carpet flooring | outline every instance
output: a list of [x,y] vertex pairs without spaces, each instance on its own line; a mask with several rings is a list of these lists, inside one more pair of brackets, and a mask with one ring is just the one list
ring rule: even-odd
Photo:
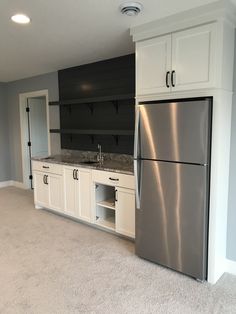
[[133,243],[110,234],[53,214],[44,210],[34,210],[32,192],[9,187],[0,190],[0,313],[28,314],[94,313],[104,314],[109,313],[116,314],[133,313],[137,314],[154,313],[236,313],[236,277],[226,274],[213,286],[207,283],[200,283],[190,278],[143,260],[135,256]]

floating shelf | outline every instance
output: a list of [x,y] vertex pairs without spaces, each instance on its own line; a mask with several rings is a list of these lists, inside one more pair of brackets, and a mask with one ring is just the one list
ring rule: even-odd
[[90,103],[105,102],[123,100],[134,99],[135,95],[133,94],[123,94],[119,95],[103,96],[97,97],[83,98],[67,100],[61,100],[57,102],[59,106],[69,105],[73,105]]
[[115,210],[115,200],[113,199],[107,199],[109,200],[100,201],[96,203],[99,207],[100,206],[114,210]]
[[51,101],[50,103],[49,101],[49,106],[59,106],[59,101]]
[[115,217],[111,216],[112,217],[103,218],[99,218],[96,220],[96,224],[97,224],[103,227],[114,231],[115,229]]
[[51,133],[69,134],[96,135],[115,135],[113,136],[121,135],[130,136],[134,135],[134,131],[132,130],[99,130],[81,129],[51,129],[50,132]]

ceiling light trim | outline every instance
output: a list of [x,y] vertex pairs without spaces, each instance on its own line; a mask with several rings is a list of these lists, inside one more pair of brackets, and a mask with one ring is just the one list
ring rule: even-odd
[[11,16],[11,20],[15,23],[25,25],[25,24],[29,24],[31,21],[31,19],[26,15],[22,13],[16,13],[18,14],[13,14],[15,15]]

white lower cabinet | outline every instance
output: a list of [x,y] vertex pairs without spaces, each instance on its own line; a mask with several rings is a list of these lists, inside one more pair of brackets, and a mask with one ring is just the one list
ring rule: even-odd
[[111,230],[123,235],[133,238],[135,237],[135,203],[134,176],[129,175],[98,170],[92,170],[84,168],[80,168],[55,164],[33,161],[34,195],[34,201],[36,206],[48,208],[67,215],[71,217],[77,218],[93,224],[101,226],[107,230]]
[[91,184],[91,171],[88,171],[68,166],[64,166],[64,185],[65,203],[64,207],[65,213],[71,216],[90,222],[91,220],[91,188],[90,190]]
[[64,199],[63,194],[63,177],[60,175],[53,174],[49,174],[48,177],[49,198],[49,208],[62,212],[64,208],[63,199]]
[[34,201],[36,205],[45,206],[46,208],[49,204],[49,191],[48,186],[45,181],[46,176],[45,173],[35,171],[33,174],[34,182]]
[[135,201],[134,180],[134,176],[130,175],[111,173],[103,171],[95,170],[92,173],[92,180],[95,188],[93,196],[93,203],[94,223],[104,228],[135,239]]
[[59,211],[63,211],[63,179],[61,175],[39,172],[40,171],[35,171],[33,172],[34,180],[34,193],[35,203],[36,205],[48,208]]
[[117,189],[116,214],[116,232],[134,238],[135,236],[135,194],[134,190],[131,190],[118,187]]

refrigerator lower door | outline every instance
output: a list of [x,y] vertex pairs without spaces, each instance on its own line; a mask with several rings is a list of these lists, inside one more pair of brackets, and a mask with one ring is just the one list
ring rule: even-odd
[[155,262],[186,274],[201,280],[206,280],[207,244],[208,206],[208,167],[196,165],[142,160],[141,165],[140,208],[136,210],[136,254],[148,260]]

